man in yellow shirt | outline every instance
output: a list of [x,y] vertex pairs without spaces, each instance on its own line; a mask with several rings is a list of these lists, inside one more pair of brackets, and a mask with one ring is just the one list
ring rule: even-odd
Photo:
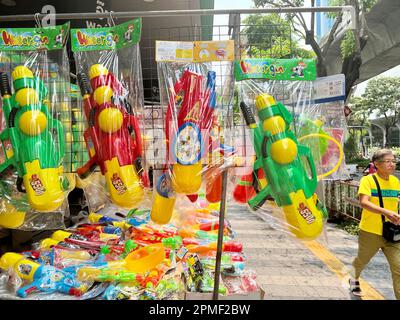
[[[381,149],[374,153],[372,160],[375,165],[377,172],[371,175],[366,176],[361,179],[358,192],[361,205],[363,209],[360,224],[358,255],[353,262],[354,272],[352,275],[354,278],[349,280],[351,290],[354,295],[362,295],[358,279],[362,271],[374,255],[381,249],[386,257],[390,266],[393,281],[393,285],[396,298],[400,300],[400,242],[394,243],[386,241],[382,236],[382,228],[383,226],[381,214],[385,217],[386,221],[390,221],[396,225],[400,225],[400,216],[398,213],[398,205],[400,190],[400,183],[398,179],[392,175],[396,166],[396,160],[391,150],[387,149]],[[380,186],[384,208],[380,207],[377,187],[372,175],[377,177]]]

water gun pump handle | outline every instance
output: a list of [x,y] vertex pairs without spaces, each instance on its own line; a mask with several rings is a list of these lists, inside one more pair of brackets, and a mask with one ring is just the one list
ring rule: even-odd
[[1,96],[10,95],[11,95],[11,90],[9,81],[8,77],[6,73],[0,73],[0,90]]
[[91,87],[89,83],[89,81],[85,73],[78,73],[77,78],[81,93],[82,96],[84,96],[91,93]]
[[254,116],[251,109],[244,101],[240,102],[240,107],[242,112],[247,126],[249,126],[256,123]]

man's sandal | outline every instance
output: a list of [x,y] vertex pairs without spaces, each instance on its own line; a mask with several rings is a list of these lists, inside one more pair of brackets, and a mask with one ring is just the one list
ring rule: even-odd
[[350,279],[349,280],[349,284],[350,288],[349,288],[352,294],[356,296],[362,296],[363,294],[360,287],[360,284],[358,280]]

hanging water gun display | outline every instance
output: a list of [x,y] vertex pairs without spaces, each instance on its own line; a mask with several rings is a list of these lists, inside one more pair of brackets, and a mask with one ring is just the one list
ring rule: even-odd
[[[212,71],[208,71],[205,91],[203,93],[204,76],[199,73],[186,69],[183,73],[181,77],[170,90],[169,103],[166,115],[166,123],[165,121],[166,135],[167,163],[173,162],[172,167],[169,172],[164,173],[157,181],[155,197],[151,213],[151,217],[154,222],[162,224],[166,223],[170,220],[175,202],[175,195],[171,195],[172,192],[193,196],[200,189],[202,182],[202,172],[203,166],[201,160],[204,148],[203,138],[202,133],[206,132],[210,129],[212,122],[212,117],[216,102],[215,83],[216,74]],[[175,109],[178,102],[179,110]]]
[[317,185],[317,176],[313,159],[308,148],[298,143],[296,137],[289,129],[293,118],[289,111],[280,103],[276,103],[274,98],[267,94],[261,94],[254,99],[260,121],[258,126],[249,106],[242,102],[240,106],[247,125],[254,139],[254,147],[256,155],[254,166],[255,171],[262,168],[267,182],[266,186],[248,202],[251,208],[256,209],[260,207],[268,197],[272,197],[278,206],[282,207],[291,230],[297,237],[311,239],[316,237],[321,233],[323,226],[324,208],[315,193]]
[[[192,59],[182,58],[179,42],[170,42],[156,41],[156,59],[160,73],[160,86],[164,91],[161,98],[167,106],[165,120],[166,150],[167,155],[165,165],[166,169],[156,182],[151,218],[155,222],[161,224],[168,223],[171,218],[176,199],[176,194],[184,194],[193,202],[199,198],[197,194],[202,184],[204,171],[202,158],[209,152],[209,136],[211,128],[216,124],[214,114],[217,102],[216,85],[217,73],[204,62],[219,61],[233,61],[233,41],[210,41],[186,43],[187,53]],[[167,55],[165,49],[176,46],[175,56]],[[217,193],[213,200],[214,202],[218,197]]]
[[143,188],[147,183],[142,165],[142,139],[138,122],[129,103],[122,98],[126,95],[124,87],[112,73],[104,66],[100,64],[91,65],[89,72],[90,86],[86,75],[82,73],[78,74],[79,83],[84,103],[84,109],[88,125],[84,135],[90,157],[89,161],[82,167],[77,170],[78,175],[82,178],[86,177],[98,166],[105,177],[110,196],[114,203],[125,208],[134,208],[142,199],[144,194]]
[[[86,120],[86,128],[84,136],[89,159],[83,166],[77,169],[78,176],[85,179],[98,167],[104,177],[107,190],[112,203],[124,209],[131,209],[138,206],[144,198],[144,189],[150,185],[144,167],[142,138],[139,121],[142,112],[143,102],[143,91],[141,85],[140,51],[139,44],[141,33],[141,19],[137,18],[108,28],[84,28],[71,30],[71,44],[76,63],[77,78],[83,101],[83,109]],[[111,39],[108,43],[90,40],[90,39]],[[121,58],[130,57],[131,59]]]
[[48,90],[40,79],[34,76],[31,70],[24,66],[18,66],[13,71],[11,75],[13,82],[14,94],[12,94],[8,77],[5,73],[0,73],[0,89],[3,100],[3,110],[7,125],[6,129],[1,132],[0,137],[6,160],[0,166],[0,174],[6,174],[9,168],[13,168],[18,172],[17,187],[20,192],[26,192],[29,205],[35,210],[43,212],[55,211],[63,204],[65,197],[65,192],[68,188],[69,182],[63,175],[62,161],[65,153],[65,144],[63,127],[60,121],[54,118],[50,112],[46,103]]

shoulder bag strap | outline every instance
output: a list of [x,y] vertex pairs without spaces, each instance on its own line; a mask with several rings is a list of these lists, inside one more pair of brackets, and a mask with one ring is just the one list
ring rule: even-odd
[[[375,175],[372,175],[372,177],[374,180],[377,188],[379,200],[380,207],[383,208],[384,208],[384,207],[380,185]],[[383,222],[385,222],[385,219],[383,215],[381,215],[382,221]]]

